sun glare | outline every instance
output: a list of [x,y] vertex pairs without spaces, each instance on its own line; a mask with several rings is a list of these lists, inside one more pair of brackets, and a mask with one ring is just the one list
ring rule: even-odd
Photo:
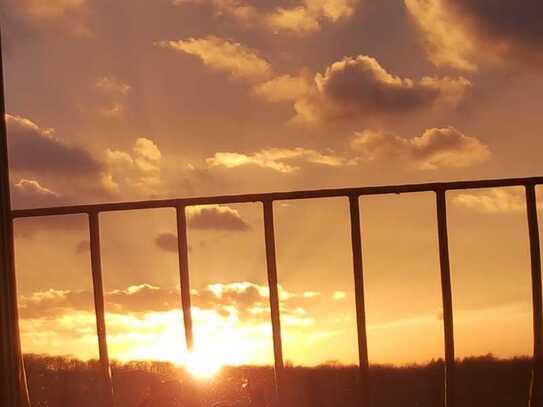
[[189,356],[186,362],[186,367],[191,374],[195,377],[199,379],[209,379],[216,375],[220,370],[223,366],[221,362],[210,353],[196,351]]

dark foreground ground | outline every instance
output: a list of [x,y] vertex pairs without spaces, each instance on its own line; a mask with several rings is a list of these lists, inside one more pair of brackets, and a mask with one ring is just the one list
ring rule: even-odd
[[[220,401],[239,402],[241,407],[251,394],[256,406],[264,406],[273,396],[273,370],[267,367],[241,367],[225,368],[212,380],[205,382],[196,382],[183,370],[164,363],[148,362],[134,362],[127,364],[116,364],[112,367],[117,407],[168,407],[179,406],[192,407],[195,399],[201,400],[201,406],[212,406]],[[500,360],[488,356],[480,358],[470,358],[459,362],[456,373],[457,387],[456,401],[459,407],[526,407],[528,402],[531,363],[529,359]],[[31,398],[34,406],[61,407],[94,407],[98,405],[99,385],[96,362],[84,362],[74,359],[27,355],[25,360]],[[440,360],[423,366],[394,367],[390,366],[372,366],[372,407],[434,407],[442,405],[443,391],[443,366]],[[315,368],[288,367],[286,371],[285,388],[288,405],[295,407],[319,407],[338,406],[347,407],[357,405],[357,371],[355,367],[325,365]],[[150,405],[143,402],[150,399],[154,400]]]

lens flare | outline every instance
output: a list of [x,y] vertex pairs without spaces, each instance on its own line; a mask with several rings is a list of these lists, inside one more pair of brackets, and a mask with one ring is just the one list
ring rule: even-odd
[[218,373],[223,366],[222,362],[215,357],[212,353],[208,353],[199,351],[195,351],[188,356],[186,363],[186,367],[191,374],[195,377],[199,379],[210,379]]

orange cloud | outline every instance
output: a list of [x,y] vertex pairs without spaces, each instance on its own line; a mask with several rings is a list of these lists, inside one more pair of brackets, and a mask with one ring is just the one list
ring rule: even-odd
[[131,86],[125,83],[120,81],[114,77],[110,76],[106,76],[100,78],[96,81],[95,86],[100,91],[110,94],[115,94],[126,95],[131,92],[132,88]]
[[151,195],[155,193],[161,184],[161,170],[162,154],[156,143],[152,140],[144,137],[136,138],[135,143],[131,151],[106,149],[105,160],[107,164],[107,171],[106,175],[102,180],[104,185],[115,191],[127,189],[139,194]]
[[234,168],[249,165],[255,165],[263,168],[267,168],[282,173],[291,173],[299,170],[301,168],[293,164],[295,162],[303,162],[328,166],[335,167],[354,164],[349,159],[331,152],[322,153],[315,150],[298,147],[296,148],[273,148],[265,149],[250,155],[240,153],[218,152],[212,157],[206,160],[207,164],[213,167],[221,166],[227,168]]
[[[225,284],[221,283],[211,284],[200,289],[191,289],[192,304],[195,309],[201,311],[213,311],[222,316],[227,317],[232,315],[246,323],[259,323],[269,319],[269,291],[268,287],[248,282],[234,282]],[[107,312],[113,314],[130,314],[142,317],[149,313],[167,312],[181,308],[179,288],[162,288],[147,284],[141,284],[106,292],[104,296]],[[86,290],[75,291],[50,289],[19,298],[20,315],[22,319],[53,319],[76,312],[93,312],[93,293]],[[306,311],[301,306],[291,307],[288,302],[293,299],[299,299],[306,301],[316,300],[320,293],[291,293],[279,286],[281,309],[285,316],[308,318]]]
[[105,76],[96,80],[94,85],[96,90],[101,93],[104,100],[104,106],[99,107],[98,112],[103,116],[111,118],[116,118],[121,116],[126,112],[125,99],[132,90],[131,86],[119,80],[112,76]]
[[470,60],[475,50],[475,45],[469,35],[464,29],[461,22],[456,16],[450,15],[442,0],[405,0],[405,3],[420,30],[425,34],[425,45],[431,61],[437,66],[451,66],[463,70],[471,71],[476,69],[475,64]]
[[427,77],[417,80],[395,76],[389,73],[380,65],[376,59],[362,55],[355,57],[346,57],[342,60],[334,63],[326,69],[325,74],[316,74],[314,91],[309,95],[299,100],[295,104],[297,115],[294,122],[301,123],[313,123],[332,120],[370,118],[410,113],[426,108],[430,108],[439,104],[454,105],[462,98],[466,90],[470,86],[470,82],[463,78],[454,79],[450,78]]
[[178,5],[193,4],[209,4],[216,9],[218,15],[226,15],[251,28],[264,29],[276,33],[283,33],[299,35],[307,35],[321,30],[323,21],[335,23],[352,16],[360,0],[305,0],[287,7],[280,5],[272,6],[270,11],[263,11],[257,7],[242,0],[177,0],[173,3]]
[[438,66],[445,65],[464,70],[474,70],[477,66],[475,61],[481,54],[500,57],[508,61],[521,61],[531,66],[541,67],[543,63],[543,30],[540,19],[541,13],[541,5],[539,0],[507,1],[482,2],[467,0],[404,0],[407,7],[424,36],[426,48],[432,62]]
[[37,180],[22,179],[14,185],[11,192],[12,194],[12,199],[14,206],[21,207],[33,205],[40,206],[54,205],[58,203],[60,195],[52,190],[41,185]]
[[300,7],[284,8],[278,8],[264,18],[269,28],[275,31],[281,31],[304,34],[320,31],[321,27],[319,20],[319,15],[311,12],[305,7],[299,6]]
[[21,17],[35,27],[45,27],[59,29],[80,36],[90,36],[92,32],[87,23],[89,0],[50,0],[46,1],[40,0],[5,0],[5,7],[8,13],[12,13],[17,16]]
[[43,129],[29,119],[18,116],[14,116],[7,114],[6,118],[8,130],[8,140],[9,150],[13,170],[41,175],[46,174],[52,174],[61,176],[88,175],[98,175],[102,169],[102,165],[84,148],[70,145],[55,137],[55,131],[51,129]]
[[428,129],[420,136],[409,139],[367,130],[356,135],[351,144],[353,150],[359,153],[362,159],[368,161],[386,161],[403,160],[421,170],[434,170],[438,168],[453,167],[466,167],[489,160],[491,154],[489,148],[476,138],[465,135],[452,127],[440,128]]
[[270,63],[260,56],[257,51],[249,48],[239,43],[231,42],[215,36],[207,36],[209,37],[198,39],[192,38],[187,40],[171,41],[162,41],[156,44],[164,48],[169,48],[181,52],[196,56],[201,59],[203,63],[211,68],[228,73],[235,78],[250,80],[259,80],[267,78],[271,73],[271,67]]
[[38,0],[22,0],[23,6],[27,13],[37,18],[56,18],[66,14],[85,5],[88,1],[84,0],[50,0],[46,1]]
[[178,252],[178,240],[177,235],[172,233],[165,232],[161,233],[155,237],[155,244],[161,249],[165,251],[177,254]]
[[[503,188],[501,189],[496,188],[483,192],[461,193],[453,197],[453,202],[458,206],[462,207],[482,213],[491,214],[504,214],[509,213],[522,212],[526,210],[526,197],[524,191],[519,189]],[[543,194],[538,193],[538,207],[543,208]]]
[[187,209],[189,220],[189,226],[196,229],[242,231],[246,231],[250,229],[250,227],[242,218],[237,210],[226,206],[214,205],[207,205],[205,206],[198,206],[188,207]]
[[254,93],[258,96],[267,101],[272,102],[295,101],[305,96],[311,92],[312,88],[312,82],[304,75],[296,76],[284,75],[259,84],[254,87]]

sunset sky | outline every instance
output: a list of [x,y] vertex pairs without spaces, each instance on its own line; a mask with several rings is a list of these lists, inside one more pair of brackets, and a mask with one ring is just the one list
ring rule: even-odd
[[[17,208],[242,193],[543,175],[542,152],[543,38],[543,6],[540,0],[505,1],[435,0],[3,0],[0,9],[3,39],[13,207]],[[459,357],[492,353],[502,357],[529,354],[532,347],[530,266],[523,190],[512,188],[448,193],[450,241],[457,351]],[[384,363],[424,362],[444,355],[434,196],[430,194],[361,198],[362,223],[370,361]],[[357,361],[350,230],[347,199],[275,203],[278,264],[285,358],[296,364],[314,365],[333,360],[351,364]],[[270,363],[273,357],[268,303],[262,207],[247,205],[195,207],[188,209],[191,282],[197,349],[223,364]],[[108,338],[111,357],[122,360],[155,359],[186,363],[180,305],[174,210],[155,210],[101,215]],[[92,296],[87,223],[83,216],[16,221],[16,257],[23,350],[27,352],[72,355],[86,359],[98,356]]]

